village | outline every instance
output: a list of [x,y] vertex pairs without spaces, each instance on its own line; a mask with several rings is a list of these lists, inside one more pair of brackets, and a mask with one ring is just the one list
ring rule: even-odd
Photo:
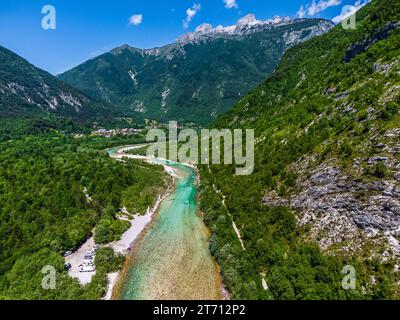
[[104,137],[108,138],[116,136],[127,136],[132,135],[139,134],[143,132],[143,129],[133,128],[123,128],[121,129],[114,129],[110,130],[104,129],[100,129],[96,130],[91,133],[94,136]]

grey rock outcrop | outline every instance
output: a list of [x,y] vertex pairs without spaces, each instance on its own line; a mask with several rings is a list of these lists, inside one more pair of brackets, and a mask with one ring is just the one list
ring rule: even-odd
[[[298,212],[298,226],[311,225],[310,237],[318,242],[322,249],[327,249],[336,244],[343,244],[345,250],[352,251],[363,245],[364,238],[371,238],[379,235],[383,237],[394,236],[400,236],[400,187],[396,180],[390,181],[383,180],[367,182],[351,179],[342,172],[339,168],[322,165],[313,171],[309,177],[300,182],[300,192],[292,195],[289,199],[279,197],[274,191],[266,194],[263,200],[266,206],[286,206]],[[380,161],[384,159],[376,159]]]

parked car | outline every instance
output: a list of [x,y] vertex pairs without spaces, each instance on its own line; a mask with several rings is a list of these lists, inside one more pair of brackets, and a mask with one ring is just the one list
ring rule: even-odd
[[67,257],[71,255],[72,255],[72,251],[66,251],[63,255],[63,257]]
[[87,260],[93,260],[93,256],[88,254],[85,254],[84,259]]
[[90,261],[89,262],[85,261],[77,266],[80,267],[78,268],[90,266],[94,266],[94,263]]
[[64,263],[64,269],[68,271],[72,268],[72,265],[70,263],[66,263],[65,265]]

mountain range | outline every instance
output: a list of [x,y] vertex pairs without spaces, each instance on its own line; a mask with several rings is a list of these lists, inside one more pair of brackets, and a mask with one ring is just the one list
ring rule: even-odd
[[[91,125],[95,122],[110,124],[123,114],[139,119],[175,120],[207,124],[216,129],[255,129],[255,165],[253,175],[234,176],[236,165],[200,165],[199,207],[202,217],[210,232],[210,251],[220,268],[223,283],[232,299],[274,299],[278,300],[313,299],[399,299],[400,293],[400,1],[373,0],[356,13],[356,29],[346,29],[322,19],[294,19],[277,17],[266,21],[258,21],[253,14],[240,19],[236,25],[227,27],[204,24],[167,46],[145,50],[124,45],[93,59],[57,77],[37,68],[11,51],[0,46],[0,130],[6,123],[12,130],[20,121],[57,122],[74,122]],[[59,253],[79,243],[90,233],[97,218],[96,210],[109,212],[103,224],[105,235],[109,231],[127,188],[139,181],[150,183],[150,171],[140,163],[114,162],[102,151],[110,144],[121,145],[120,137],[111,140],[86,137],[78,138],[58,133],[16,140],[0,131],[2,163],[0,178],[1,195],[6,204],[2,206],[2,253],[6,259],[1,267],[0,298],[42,297],[39,278],[43,263],[59,266],[61,290],[46,290],[43,296],[93,299],[102,295],[101,288],[106,285],[111,257],[103,258],[107,265],[89,286],[82,287],[65,276],[64,260]],[[135,170],[144,170],[139,176],[135,176]]]
[[175,43],[159,48],[144,50],[125,45],[90,60],[60,75],[60,79],[81,90],[90,97],[117,106],[120,111],[136,117],[155,119],[163,121],[172,120],[193,122],[202,124],[210,122],[219,115],[229,110],[231,106],[269,75],[274,70],[285,51],[292,46],[328,31],[334,25],[330,21],[318,19],[293,19],[276,17],[272,20],[262,21],[257,20],[254,15],[248,15],[238,21],[237,25],[225,27],[219,26],[215,28],[208,24],[201,25],[193,32],[180,37]]

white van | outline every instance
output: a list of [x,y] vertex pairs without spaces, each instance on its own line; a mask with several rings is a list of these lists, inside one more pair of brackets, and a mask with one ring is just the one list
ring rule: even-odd
[[83,266],[79,268],[79,272],[94,272],[96,271],[95,267],[91,266]]

